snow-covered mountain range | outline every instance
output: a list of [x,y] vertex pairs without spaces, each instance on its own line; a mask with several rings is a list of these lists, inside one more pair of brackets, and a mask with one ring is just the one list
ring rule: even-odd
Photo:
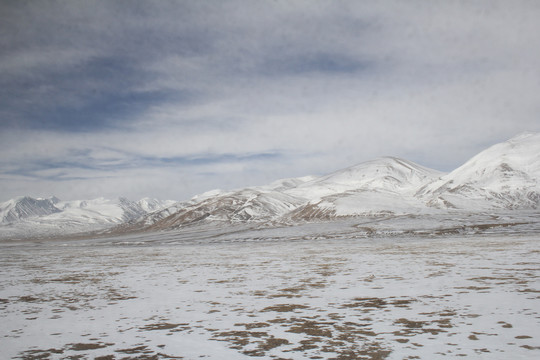
[[314,180],[289,191],[291,193],[308,201],[286,216],[294,220],[309,220],[325,218],[333,218],[337,216],[375,215],[418,212],[425,207],[414,195],[420,186],[434,181],[444,173],[429,169],[409,161],[393,157],[384,157],[341,170]]
[[38,235],[66,234],[97,230],[107,228],[139,218],[151,212],[160,210],[176,203],[170,200],[164,201],[146,198],[134,202],[124,198],[112,200],[101,198],[89,200],[62,201],[55,197],[44,199],[25,196],[12,199],[0,204],[0,237],[24,237]]
[[438,214],[446,212],[467,212],[521,210],[534,210],[540,207],[540,134],[526,133],[486,149],[455,170],[446,174],[396,157],[384,157],[362,163],[324,176],[282,180],[267,186],[252,187],[229,192],[214,191],[167,209],[147,215],[138,221],[130,223],[125,229],[167,229],[184,227],[191,224],[224,221],[228,222],[293,223],[325,220],[353,216],[373,216]]
[[121,198],[113,201],[104,199],[63,202],[56,198],[36,199],[25,197],[10,200],[0,205],[0,235],[6,228],[23,229],[28,233],[85,231],[116,226],[113,232],[169,229],[180,228],[195,224],[244,223],[286,224],[317,221],[354,216],[373,216],[439,214],[446,212],[471,212],[529,210],[539,209],[540,203],[540,134],[526,133],[486,149],[452,172],[444,173],[424,167],[409,161],[393,157],[383,157],[318,177],[313,176],[280,180],[266,186],[249,187],[232,191],[212,190],[184,202],[160,201],[145,198],[135,203]]
[[46,199],[37,199],[26,196],[13,199],[0,204],[0,223],[8,223],[20,221],[20,220],[33,217],[49,215],[60,212],[62,211],[54,205],[59,201],[57,198],[53,197]]

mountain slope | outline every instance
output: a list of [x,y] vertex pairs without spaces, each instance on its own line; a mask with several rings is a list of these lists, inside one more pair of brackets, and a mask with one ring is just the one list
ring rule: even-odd
[[320,177],[300,185],[288,191],[288,193],[294,195],[314,200],[325,196],[332,195],[349,191],[366,190],[378,190],[398,192],[408,192],[442,175],[442,173],[432,169],[427,168],[406,160],[393,157],[384,157],[373,160],[364,162],[360,164],[340,170],[325,176]]
[[55,198],[43,199],[37,199],[26,196],[24,197],[19,197],[0,204],[0,223],[6,223],[15,222],[23,219],[53,214],[61,211],[54,204],[59,200]]
[[196,196],[189,201],[177,203],[160,211],[155,212],[125,226],[122,228],[131,230],[142,229],[161,229],[174,228],[199,223],[206,223],[214,221],[239,222],[261,222],[272,221],[288,213],[305,202],[305,199],[285,193],[287,191],[314,178],[309,176],[298,178],[284,179],[276,181],[267,186],[253,187],[227,192],[215,190]]
[[299,199],[278,191],[267,191],[255,189],[245,189],[229,193],[223,194],[219,196],[211,197],[192,204],[187,204],[168,216],[153,223],[152,228],[173,228],[195,223],[214,221],[241,222],[254,222],[271,221],[289,212],[298,206],[303,203],[303,199]]
[[495,145],[483,151],[458,168],[434,182],[426,185],[417,191],[417,197],[425,201],[427,205],[438,208],[451,208],[469,210],[496,209],[535,209],[539,207],[540,201],[540,134],[533,134],[529,133],[517,136],[507,141]]
[[93,223],[119,223],[140,217],[147,212],[137,203],[124,198],[120,198],[112,200],[103,198],[99,198],[91,200],[82,200],[59,202],[57,206],[63,212],[55,217],[61,219],[68,219],[73,220],[78,219],[86,219]]
[[331,218],[342,216],[394,213],[399,213],[416,208],[426,208],[423,204],[413,196],[418,187],[438,177],[441,173],[398,158],[386,157],[367,162],[320,177],[308,177],[280,180],[266,186],[247,188],[229,192],[213,191],[196,197],[191,200],[148,215],[136,222],[130,224],[124,229],[165,229],[218,221],[223,222],[291,222]]
[[162,209],[170,206],[176,203],[175,201],[169,200],[160,200],[146,197],[136,202],[137,206],[141,209],[146,213],[149,213],[161,210]]
[[35,199],[28,197],[23,197],[10,200],[0,204],[1,213],[4,219],[0,228],[0,237],[24,237],[40,235],[65,234],[100,230],[139,218],[146,214],[153,209],[159,210],[174,203],[173,201],[161,201],[153,199],[145,199],[135,202],[122,198],[112,200],[101,198],[89,200],[62,201],[56,198],[46,199]]
[[145,216],[142,220],[129,225],[134,229],[165,229],[212,222],[260,222],[299,223],[307,221],[329,220],[349,216],[380,216],[436,213],[453,209],[471,212],[501,209],[537,209],[540,198],[538,184],[540,177],[540,134],[524,134],[485,150],[451,173],[445,174],[399,158],[385,157],[366,162],[319,177],[309,177],[279,181],[265,187],[257,187],[228,192],[217,191],[206,193],[191,200]]
[[409,161],[393,157],[383,157],[344,169],[302,185],[287,192],[310,200],[307,203],[291,212],[287,217],[293,220],[304,220],[327,219],[339,216],[372,215],[411,213],[419,212],[426,207],[413,195],[420,186],[433,181],[443,174],[438,171],[426,168]]

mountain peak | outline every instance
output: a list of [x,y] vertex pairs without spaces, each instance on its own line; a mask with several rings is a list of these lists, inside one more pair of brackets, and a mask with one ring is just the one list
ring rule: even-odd
[[420,185],[434,180],[443,174],[439,172],[419,165],[413,162],[395,157],[387,156],[368,161],[334,172],[330,174],[305,183],[286,192],[298,196],[312,198],[320,198],[331,195],[349,191],[370,190],[399,191],[411,191]]
[[523,133],[508,140],[494,145],[481,152],[453,171],[421,189],[418,195],[424,198],[430,198],[427,203],[435,206],[463,208],[537,208],[540,195],[540,134],[530,133]]
[[507,142],[520,142],[532,140],[534,141],[538,141],[539,136],[540,138],[540,133],[530,132],[523,132],[507,140]]
[[21,196],[0,204],[0,222],[4,223],[8,223],[27,218],[53,214],[62,211],[56,207],[52,199],[33,198],[29,196]]
[[152,211],[160,210],[175,202],[149,199],[139,202],[134,202],[124,198],[112,200],[101,198],[90,200],[61,201],[55,197],[45,198],[33,198],[29,196],[22,196],[0,203],[0,224],[9,225],[0,229],[0,237],[10,236],[23,237],[49,234],[74,233],[104,229],[122,223],[136,219]]

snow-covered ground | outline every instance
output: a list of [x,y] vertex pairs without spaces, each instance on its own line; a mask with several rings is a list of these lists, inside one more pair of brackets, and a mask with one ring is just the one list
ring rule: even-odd
[[[271,359],[441,359],[464,357],[493,359],[536,359],[540,357],[540,244],[536,224],[501,227],[461,227],[467,218],[433,221],[424,233],[414,231],[419,222],[408,217],[397,217],[386,221],[352,219],[344,221],[255,230],[246,226],[198,229],[97,239],[30,242],[4,242],[0,244],[0,346],[3,358],[174,359],[242,359],[252,357]],[[409,229],[397,233],[391,229]]]

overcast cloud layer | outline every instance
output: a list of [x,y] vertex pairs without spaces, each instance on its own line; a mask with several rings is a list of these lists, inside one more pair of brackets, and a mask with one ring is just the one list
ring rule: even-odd
[[55,196],[65,199],[126,196],[135,199],[145,196],[181,200],[214,188],[226,189],[267,183],[279,178],[326,173],[383,155],[399,156],[439,170],[450,171],[486,147],[525,131],[540,131],[540,20],[540,2],[536,1],[198,1],[1,1],[0,13],[0,202],[18,195]]

